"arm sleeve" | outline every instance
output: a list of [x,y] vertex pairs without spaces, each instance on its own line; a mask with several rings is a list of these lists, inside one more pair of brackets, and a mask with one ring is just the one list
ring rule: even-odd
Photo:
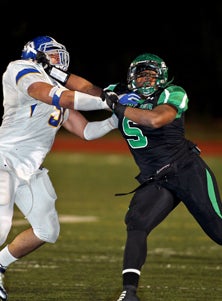
[[116,129],[118,126],[118,119],[114,113],[111,117],[101,121],[98,121],[88,122],[84,130],[84,138],[87,140],[91,140],[99,138],[105,135],[114,129]]
[[83,111],[100,110],[104,109],[106,110],[110,110],[109,106],[107,105],[106,101],[103,101],[100,97],[91,95],[77,91],[75,91],[74,102],[74,109],[77,110]]

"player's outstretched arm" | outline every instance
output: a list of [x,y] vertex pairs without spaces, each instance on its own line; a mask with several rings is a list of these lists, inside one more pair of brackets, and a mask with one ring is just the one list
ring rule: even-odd
[[42,64],[43,67],[46,73],[51,77],[58,81],[64,86],[69,89],[74,91],[76,90],[90,95],[97,96],[101,96],[103,92],[103,89],[95,85],[86,79],[82,77],[72,73],[60,69],[52,65],[51,65],[49,60],[44,52],[38,51],[36,59],[37,62]]
[[101,99],[101,97],[97,96],[90,95],[82,92],[70,90],[64,87],[60,87],[51,85],[51,84],[40,81],[39,82],[35,82],[31,84],[28,88],[28,93],[31,97],[51,105],[55,106],[59,108],[61,107],[70,109],[75,110],[85,111],[98,110],[110,110],[110,109],[106,102]]
[[93,140],[101,137],[105,135],[111,131],[117,128],[118,124],[118,120],[116,116],[114,114],[110,117],[104,120],[98,121],[93,121],[89,122],[80,112],[71,110],[69,112],[69,116],[66,122],[63,123],[63,127],[71,133],[76,135],[83,139],[88,140]]

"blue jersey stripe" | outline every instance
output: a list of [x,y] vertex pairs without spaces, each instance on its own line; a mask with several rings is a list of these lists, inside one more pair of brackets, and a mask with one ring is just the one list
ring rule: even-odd
[[16,79],[16,84],[19,80],[19,79],[25,75],[29,74],[30,73],[40,73],[39,71],[33,68],[27,68],[22,70],[17,74]]

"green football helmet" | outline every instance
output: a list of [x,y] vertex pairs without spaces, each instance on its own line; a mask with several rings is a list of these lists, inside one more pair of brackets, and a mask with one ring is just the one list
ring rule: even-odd
[[[167,84],[168,76],[168,69],[165,63],[161,58],[156,55],[149,53],[145,53],[136,57],[132,62],[128,70],[127,79],[128,88],[132,91],[136,92],[145,97],[147,97],[152,94],[157,90],[160,88],[164,88]],[[146,81],[141,87],[137,87],[136,83],[136,79],[146,70],[151,70],[156,72],[158,74],[154,77],[156,78],[156,82],[154,86],[151,86],[149,81]]]

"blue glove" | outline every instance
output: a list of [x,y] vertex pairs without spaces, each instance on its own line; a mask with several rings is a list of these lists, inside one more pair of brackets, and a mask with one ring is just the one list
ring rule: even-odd
[[119,103],[123,105],[134,107],[136,107],[139,103],[140,99],[141,100],[140,96],[135,93],[128,93],[130,94],[125,94],[121,97],[119,97]]

